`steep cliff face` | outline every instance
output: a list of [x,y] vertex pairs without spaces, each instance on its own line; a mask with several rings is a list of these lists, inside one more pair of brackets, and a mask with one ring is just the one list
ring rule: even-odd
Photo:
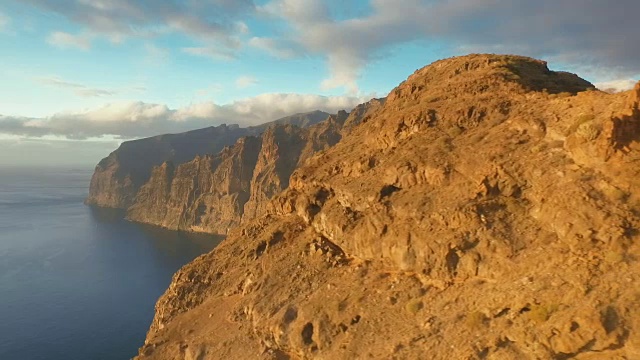
[[175,172],[166,170],[172,167],[168,162],[154,169],[151,178],[141,189],[134,204],[127,210],[127,218],[134,221],[157,225],[174,230],[200,231],[221,234],[225,234],[228,227],[235,225],[249,196],[251,180],[262,140],[255,137],[243,137],[232,147],[226,148],[217,155],[198,156],[190,162],[179,165]]
[[[320,123],[302,132],[293,128],[274,128],[264,134],[263,139],[263,147],[254,174],[250,199],[245,206],[243,220],[246,222],[263,215],[266,211],[270,200],[289,186],[289,179],[294,170],[317,152],[328,149],[338,143],[341,138],[341,129],[349,113],[342,111],[337,114],[329,116],[326,121]],[[289,141],[278,140],[283,138]],[[290,134],[295,131],[295,135]]]
[[159,166],[165,162],[171,162],[176,166],[192,160],[197,155],[211,155],[216,154],[226,146],[233,145],[240,137],[261,135],[269,125],[275,124],[286,124],[304,127],[310,126],[324,120],[330,114],[320,111],[315,111],[307,113],[295,114],[263,125],[245,128],[241,128],[236,125],[223,125],[201,129],[179,134],[171,134],[125,142],[97,165],[90,184],[89,195],[85,201],[85,204],[105,207],[126,209],[132,205],[139,189],[149,180],[154,167]]
[[270,127],[263,135],[263,144],[258,159],[251,183],[252,183],[251,195],[244,207],[244,213],[246,218],[251,219],[262,213],[267,202],[274,196],[278,194],[288,186],[289,178],[291,174],[296,167],[306,143],[307,132],[295,127],[287,126]]
[[[144,222],[149,222],[164,223],[167,216],[168,210],[167,204],[171,196],[173,188],[173,181],[175,177],[175,166],[170,162],[166,162],[159,166],[154,168],[148,182],[140,189],[137,195],[137,199],[144,199],[145,205]],[[135,205],[128,210],[135,209]]]
[[156,305],[156,315],[144,346],[140,349],[140,359],[239,358],[284,359],[288,358],[577,359],[640,359],[640,300],[636,284],[640,281],[640,182],[640,83],[635,91],[613,95],[594,90],[591,84],[571,74],[550,71],[542,61],[517,56],[473,55],[439,61],[418,71],[389,94],[385,103],[336,145],[311,157],[292,174],[288,189],[269,203],[267,214],[234,230],[221,246],[181,269]]
[[[132,202],[136,195],[137,191],[144,181],[145,174],[141,174],[137,176],[133,175],[127,167],[120,164],[119,159],[119,153],[117,149],[107,157],[101,160],[96,167],[90,182],[89,196],[85,199],[85,204],[114,208],[127,208]],[[132,180],[134,176],[139,179],[136,181]]]
[[342,131],[343,135],[348,133],[357,126],[364,121],[366,121],[372,117],[375,113],[377,111],[381,109],[385,102],[387,98],[381,98],[379,99],[373,99],[366,103],[356,106],[349,114],[348,118],[345,120]]
[[[227,234],[228,230],[239,224],[244,219],[250,219],[263,214],[270,199],[288,187],[291,174],[299,165],[316,152],[334,145],[339,141],[341,124],[348,115],[345,111],[307,129],[288,124],[271,125],[260,137],[243,137],[233,146],[214,156],[198,157],[192,161],[178,166],[174,174],[170,176],[170,187],[166,185],[168,163],[154,169],[149,181],[141,188],[133,204],[127,211],[127,219],[138,222],[157,225],[170,229],[222,234]],[[333,119],[343,119],[338,123]]]
[[239,137],[247,135],[247,129],[242,129],[237,126],[222,125],[180,134],[163,135],[139,140],[125,142],[97,165],[90,184],[89,195],[85,202],[89,205],[125,209],[132,205],[135,197],[141,186],[149,179],[152,169],[168,160],[177,165],[193,159],[198,154],[211,154],[219,152],[224,146],[232,145]]

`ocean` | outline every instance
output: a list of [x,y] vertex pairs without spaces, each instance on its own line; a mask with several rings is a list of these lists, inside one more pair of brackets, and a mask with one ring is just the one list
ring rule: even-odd
[[123,220],[122,212],[95,209],[83,205],[85,199],[93,169],[17,168],[0,168],[0,360],[115,360],[132,358],[142,344],[153,317],[155,302],[168,286],[173,274],[182,266],[198,256],[213,249],[222,239],[211,236],[177,233],[131,223]]

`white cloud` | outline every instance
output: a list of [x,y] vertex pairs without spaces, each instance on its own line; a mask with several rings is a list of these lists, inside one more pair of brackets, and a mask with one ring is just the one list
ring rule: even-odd
[[297,113],[319,110],[334,113],[343,109],[350,111],[354,106],[370,99],[370,97],[324,96],[305,94],[283,94],[269,93],[223,105],[219,105],[213,102],[204,102],[177,109],[170,109],[166,105],[137,102],[129,102],[109,104],[100,108],[77,111],[62,112],[46,118],[38,119],[20,117],[0,116],[0,134],[5,134],[32,137],[40,137],[49,135],[60,136],[72,139],[81,139],[114,136],[118,138],[133,138],[149,136],[165,133],[176,133],[219,124],[239,124],[243,126],[256,125]]
[[20,166],[35,165],[39,166],[55,164],[60,167],[67,167],[71,166],[83,168],[89,170],[106,154],[119,146],[120,141],[102,139],[98,141],[85,140],[83,141],[74,141],[66,139],[47,137],[40,139],[27,139],[19,137],[12,138],[0,136],[0,147],[4,150],[0,152],[0,166]]
[[63,32],[57,31],[59,32],[54,32],[47,37],[47,42],[51,45],[60,48],[64,49],[73,48],[88,51],[91,47],[92,36],[88,34],[84,34],[74,35],[69,33]]
[[246,34],[250,33],[250,30],[248,26],[245,22],[241,21],[239,21],[234,24],[234,26],[235,30],[239,33],[242,34]]
[[45,10],[56,13],[75,23],[85,27],[89,33],[104,36],[112,42],[119,43],[128,37],[139,36],[145,37],[174,32],[181,33],[195,38],[208,44],[215,44],[226,48],[230,51],[240,46],[239,37],[248,31],[246,24],[240,21],[246,14],[254,10],[253,0],[215,0],[199,1],[165,0],[161,2],[146,0],[26,0],[24,1]]
[[146,55],[143,60],[146,65],[156,66],[160,66],[165,64],[169,61],[170,54],[168,49],[159,47],[152,43],[148,43],[144,45]]
[[248,43],[249,46],[260,49],[266,52],[275,57],[283,59],[288,59],[293,58],[301,54],[302,52],[296,44],[292,42],[287,42],[280,39],[269,38],[265,37],[252,37]]
[[236,79],[235,83],[237,88],[242,89],[244,89],[252,86],[258,84],[258,80],[254,77],[252,76],[248,76],[244,75],[246,76],[240,76],[240,77]]
[[4,13],[0,12],[0,31],[2,31],[8,26],[11,21],[11,19],[6,15]]
[[188,47],[186,48],[182,48],[183,52],[190,55],[203,57],[208,58],[215,61],[220,60],[233,60],[237,58],[234,52],[224,48],[212,47]]
[[215,83],[210,85],[205,88],[200,89],[195,92],[196,97],[200,98],[204,98],[213,96],[213,95],[221,93],[224,89],[223,85],[219,83]]
[[631,79],[620,79],[606,82],[596,83],[595,86],[600,90],[613,93],[620,92],[632,89],[638,81]]
[[[281,39],[277,39],[281,45],[292,42],[309,52],[327,58],[330,75],[322,84],[324,89],[344,87],[350,91],[358,91],[357,83],[364,67],[395,45],[418,40],[448,44],[448,53],[462,53],[462,48],[474,48],[481,52],[490,52],[498,48],[503,52],[550,58],[574,65],[584,64],[594,67],[616,68],[617,75],[628,75],[640,72],[640,42],[631,41],[638,28],[636,15],[640,10],[640,3],[636,0],[619,0],[614,7],[605,1],[590,1],[576,7],[573,0],[371,0],[366,15],[337,20],[331,16],[349,5],[345,2],[329,2],[322,0],[274,0],[260,7],[259,11],[287,22],[291,28]],[[273,42],[260,43],[256,40],[254,46],[268,50],[273,48]]]
[[[583,64],[596,68],[613,69],[610,78],[623,78],[640,73],[640,42],[633,40],[638,28],[636,15],[640,10],[640,3],[636,0],[618,0],[615,7],[606,1],[589,1],[576,7],[575,0],[369,0],[361,7],[355,1],[317,0],[269,0],[265,5],[256,5],[253,0],[168,0],[160,2],[149,0],[23,0],[28,3],[62,16],[86,29],[79,35],[58,32],[51,35],[49,41],[56,46],[89,49],[93,37],[103,36],[115,43],[130,37],[150,37],[171,33],[186,35],[196,45],[182,49],[184,53],[216,60],[234,60],[245,45],[282,59],[313,55],[326,59],[330,74],[321,84],[323,89],[344,88],[351,93],[358,93],[358,81],[367,65],[393,51],[394,46],[414,41],[443,46],[447,54],[461,54],[466,51],[516,53],[560,61],[570,66]],[[268,31],[252,33],[248,25],[256,21]]]
[[[45,85],[60,88],[72,90],[76,95],[83,97],[94,97],[111,96],[117,94],[117,91],[104,89],[94,88],[81,84],[68,81],[56,76],[49,77],[44,77],[36,79],[39,82]],[[139,90],[137,86],[135,90]]]

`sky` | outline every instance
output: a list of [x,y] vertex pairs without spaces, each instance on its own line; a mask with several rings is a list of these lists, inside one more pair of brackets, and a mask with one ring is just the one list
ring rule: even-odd
[[351,108],[374,97],[383,97],[418,68],[443,58],[477,52],[512,53],[546,59],[552,69],[575,72],[602,88],[629,89],[640,77],[640,26],[636,19],[640,4],[635,0],[361,0],[1,0],[0,5],[0,165],[51,163],[93,165],[125,140],[222,124],[255,125],[299,112],[322,110],[330,112]]

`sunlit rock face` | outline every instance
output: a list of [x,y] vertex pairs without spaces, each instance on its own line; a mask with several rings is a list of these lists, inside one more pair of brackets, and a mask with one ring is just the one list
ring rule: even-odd
[[[573,74],[551,71],[543,61],[518,56],[472,55],[439,61],[416,72],[361,117],[337,142],[301,161],[296,152],[284,156],[277,142],[263,135],[253,171],[245,212],[250,213],[219,247],[182,268],[156,306],[156,315],[138,359],[238,358],[289,359],[422,359],[640,359],[640,299],[637,285],[640,280],[640,182],[640,89],[612,95],[595,90],[591,84]],[[309,139],[291,130],[287,147],[307,149]],[[158,188],[166,189],[169,167],[157,169]],[[287,182],[278,170],[297,164]],[[227,159],[237,159],[241,145],[229,148]]]

